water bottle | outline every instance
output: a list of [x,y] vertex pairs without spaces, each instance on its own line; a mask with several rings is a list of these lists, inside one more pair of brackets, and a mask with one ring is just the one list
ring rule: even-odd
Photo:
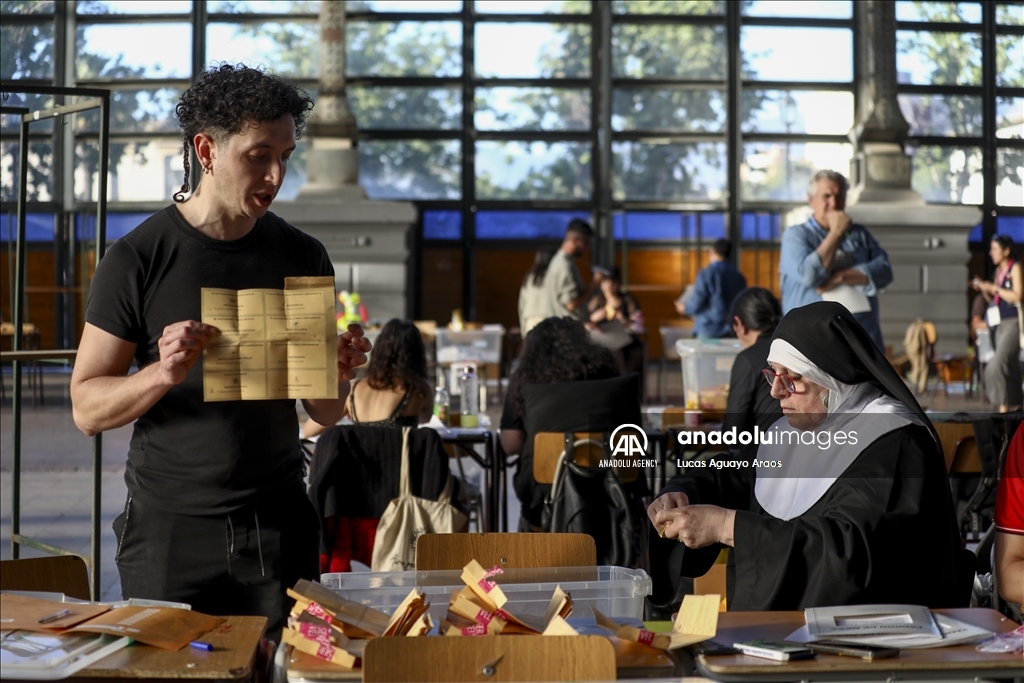
[[478,407],[479,400],[477,375],[473,366],[467,366],[463,371],[459,379],[460,384],[461,404],[460,427],[476,427],[478,423]]
[[435,392],[434,399],[434,414],[439,420],[443,424],[447,426],[449,423],[449,414],[450,400],[448,392],[443,386],[438,386]]

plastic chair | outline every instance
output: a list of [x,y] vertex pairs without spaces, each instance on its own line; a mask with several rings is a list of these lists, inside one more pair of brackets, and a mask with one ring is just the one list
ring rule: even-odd
[[475,559],[484,567],[498,566],[504,569],[522,568],[569,567],[596,566],[596,546],[593,538],[586,534],[558,533],[546,534],[524,533],[498,533],[478,534],[425,534],[417,539],[416,571],[462,569],[470,560]]

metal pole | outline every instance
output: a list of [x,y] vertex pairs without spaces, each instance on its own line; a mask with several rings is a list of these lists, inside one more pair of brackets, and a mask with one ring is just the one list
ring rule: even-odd
[[[107,187],[109,156],[109,147],[108,142],[110,101],[109,92],[101,98],[99,128],[99,167],[95,262],[96,268],[105,252],[107,200]],[[93,470],[92,530],[91,545],[92,585],[92,599],[99,600],[101,588],[101,521],[102,499],[102,432],[96,434],[93,439],[92,466]]]
[[[17,209],[16,270],[14,288],[15,292],[13,318],[14,327],[13,348],[16,352],[22,350],[22,332],[24,320],[24,300],[26,257],[26,218],[29,123],[22,118],[19,131],[19,155]],[[22,420],[22,362],[14,359],[13,364],[12,410],[13,434],[12,483],[11,553],[12,559],[18,559],[20,555],[17,538],[20,533],[21,424]]]
[[727,237],[734,243],[731,258],[734,265],[738,265],[741,245],[741,189],[740,168],[743,158],[743,141],[740,123],[742,88],[742,55],[740,43],[741,31],[740,3],[726,3],[726,44],[728,52],[728,74],[727,78],[728,98],[728,117],[727,121],[728,139],[728,163],[727,167],[728,209]]

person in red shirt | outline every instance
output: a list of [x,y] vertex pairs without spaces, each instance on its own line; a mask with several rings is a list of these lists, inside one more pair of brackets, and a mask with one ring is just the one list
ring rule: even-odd
[[1024,430],[1019,427],[1010,444],[1004,469],[998,488],[995,513],[996,536],[995,541],[995,564],[996,584],[1000,595],[1005,601],[1019,604],[1024,602]]

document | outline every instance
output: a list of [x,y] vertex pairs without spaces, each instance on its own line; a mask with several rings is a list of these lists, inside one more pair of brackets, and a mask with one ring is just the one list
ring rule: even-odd
[[907,635],[929,635],[942,637],[929,608],[922,606],[910,605],[880,604],[805,608],[805,620],[810,636],[814,639],[845,639],[851,636],[892,634]]
[[832,289],[821,294],[823,300],[835,302],[839,303],[848,309],[851,314],[869,312],[871,309],[870,302],[868,298],[859,287],[848,285],[840,285]]
[[[934,619],[940,631],[938,635],[930,633],[914,634],[842,635],[840,639],[849,643],[886,647],[896,647],[902,649],[923,649],[944,647],[976,641],[992,636],[991,632],[943,614],[933,613]],[[786,636],[787,641],[803,643],[832,638],[831,636],[811,636],[806,625]]]
[[338,397],[337,340],[333,277],[296,277],[285,279],[284,290],[264,289],[237,290],[202,288],[202,321],[220,329],[221,335],[212,340],[204,351],[203,367],[204,401],[288,399],[325,399]]

